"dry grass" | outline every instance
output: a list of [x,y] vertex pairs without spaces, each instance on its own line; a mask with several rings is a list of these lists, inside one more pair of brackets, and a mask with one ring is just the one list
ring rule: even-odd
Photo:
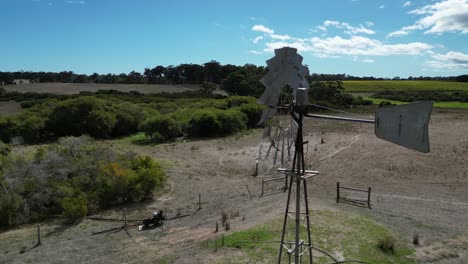
[[11,91],[24,92],[50,93],[59,94],[76,94],[83,91],[95,92],[99,90],[116,90],[124,92],[137,91],[141,93],[154,93],[167,92],[171,93],[175,92],[192,91],[200,88],[196,85],[171,85],[149,84],[114,84],[76,83],[35,83],[33,84],[11,85],[4,86],[4,89],[9,92]]
[[15,101],[3,102],[4,101],[0,102],[0,116],[4,116],[17,114],[17,113],[21,112],[21,105]]

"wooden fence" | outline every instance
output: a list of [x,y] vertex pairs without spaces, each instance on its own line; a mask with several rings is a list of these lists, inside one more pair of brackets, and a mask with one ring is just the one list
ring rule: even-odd
[[[340,186],[340,182],[337,182],[337,194],[336,201],[338,204],[341,200],[342,201],[363,206],[367,206],[369,209],[372,209],[370,200],[371,198],[371,187],[368,187],[368,189],[362,189]],[[352,191],[356,192],[360,192],[367,193],[367,200],[353,199],[354,198],[343,197],[340,193],[340,189]]]

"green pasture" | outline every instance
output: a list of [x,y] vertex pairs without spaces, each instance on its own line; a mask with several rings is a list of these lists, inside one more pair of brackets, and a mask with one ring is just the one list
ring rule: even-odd
[[[389,230],[370,219],[370,218],[349,213],[329,210],[311,211],[311,230],[313,245],[331,254],[336,258],[349,261],[356,260],[367,263],[394,264],[410,264],[415,262],[412,258],[414,251],[408,243],[399,238]],[[280,218],[244,231],[236,232],[205,242],[205,247],[224,256],[218,263],[276,263],[283,221],[284,219]],[[330,258],[314,250],[314,263],[318,264],[334,262]],[[388,240],[394,241],[394,252],[379,248],[379,241]],[[288,234],[294,234],[292,225],[287,227]],[[283,253],[285,261],[287,258],[286,249]],[[305,238],[305,227],[301,231]]]
[[401,91],[432,91],[436,90],[440,91],[457,90],[463,90],[468,91],[468,83],[457,82],[435,81],[416,81],[382,80],[377,81],[342,81],[346,92],[376,92],[388,90]]

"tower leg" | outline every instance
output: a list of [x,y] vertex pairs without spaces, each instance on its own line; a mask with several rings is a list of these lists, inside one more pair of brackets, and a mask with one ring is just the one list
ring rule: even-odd
[[294,250],[295,258],[295,264],[299,263],[299,259],[301,252],[299,245],[300,243],[300,228],[301,224],[300,222],[301,218],[300,203],[300,197],[301,191],[300,187],[301,181],[300,179],[296,177],[296,196],[295,221],[295,246]]
[[[279,264],[281,263],[282,254],[284,242],[284,239],[286,231],[287,221],[289,210],[289,206],[291,198],[292,185],[293,177],[289,177],[290,179],[290,181],[288,191],[288,195],[285,213],[283,225],[282,235],[281,240],[279,252],[278,263]],[[287,177],[286,178],[287,180]]]
[[312,246],[311,234],[310,225],[310,217],[309,212],[308,197],[306,180],[305,179],[303,184],[304,188],[304,196],[306,215],[307,226],[308,242],[308,246],[309,260],[311,264],[313,263]]

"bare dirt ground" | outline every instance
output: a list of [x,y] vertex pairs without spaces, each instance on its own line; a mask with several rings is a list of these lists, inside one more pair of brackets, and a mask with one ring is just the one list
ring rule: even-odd
[[197,85],[169,85],[147,84],[107,84],[85,83],[33,83],[31,84],[7,85],[2,87],[8,92],[14,91],[21,92],[51,93],[58,94],[77,94],[83,91],[95,92],[99,90],[116,90],[124,92],[137,91],[141,93],[154,93],[167,92],[171,93],[176,92],[191,91],[199,89]]
[[[282,187],[281,183],[269,185],[266,196],[259,197],[262,179],[278,176],[273,170],[268,170],[269,164],[264,161],[260,167],[260,175],[256,177],[251,176],[254,168],[258,142],[262,131],[258,130],[246,135],[215,139],[149,146],[130,145],[122,141],[111,141],[114,147],[149,155],[167,164],[169,179],[168,190],[151,202],[129,206],[129,219],[139,219],[149,217],[153,211],[159,208],[167,208],[168,217],[191,215],[166,222],[163,228],[139,232],[135,227],[128,228],[128,234],[124,231],[95,235],[91,233],[119,226],[118,222],[103,222],[86,219],[74,226],[63,226],[57,221],[43,223],[43,234],[42,245],[34,248],[35,238],[35,226],[25,226],[0,233],[0,263],[218,263],[221,254],[228,254],[230,250],[214,253],[203,245],[203,241],[213,238],[224,232],[214,233],[215,224],[221,217],[221,211],[240,215],[230,220],[231,232],[245,229],[281,216],[284,209],[286,194],[277,191]],[[410,242],[415,234],[419,234],[421,246],[416,247],[416,258],[422,263],[436,263],[441,264],[468,263],[468,111],[454,110],[437,110],[432,117],[430,128],[431,153],[423,154],[374,138],[372,125],[316,120],[308,120],[305,129],[306,140],[310,141],[307,153],[309,168],[319,170],[321,175],[309,181],[309,192],[312,208],[326,208],[349,211],[369,216],[394,231],[396,235]],[[335,203],[337,181],[352,187],[372,187],[373,210]],[[103,217],[121,218],[121,207],[98,214]],[[202,209],[197,212],[199,192],[202,198]],[[246,184],[252,195],[250,199]]]
[[0,116],[4,116],[11,115],[21,112],[22,109],[20,103],[13,101],[4,102],[6,101],[0,101]]

